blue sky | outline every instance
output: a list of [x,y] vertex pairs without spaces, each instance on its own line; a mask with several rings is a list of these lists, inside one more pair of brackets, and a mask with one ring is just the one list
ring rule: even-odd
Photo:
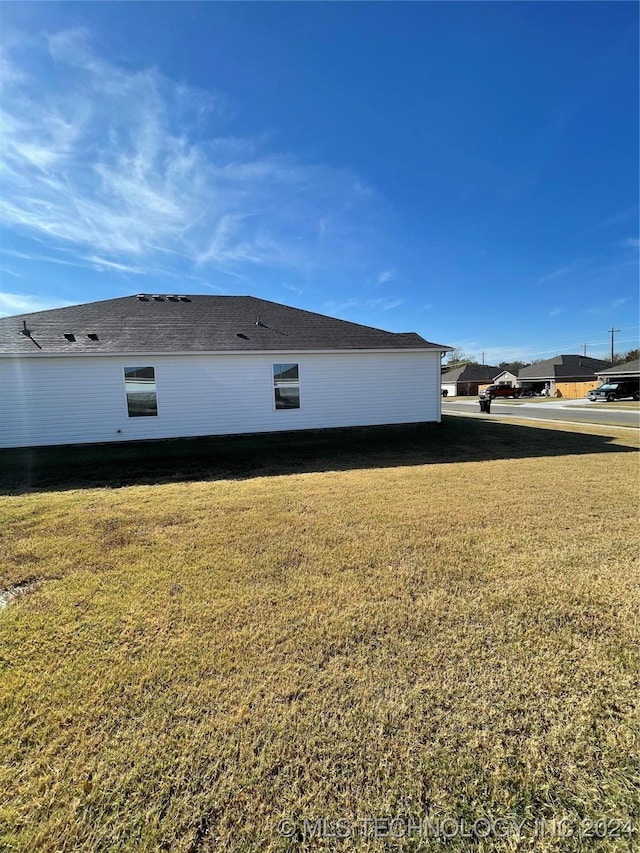
[[638,5],[633,3],[104,3],[6,3],[2,11],[0,313],[9,314],[140,292],[248,294],[395,331],[417,331],[429,339],[459,347],[490,362],[548,357],[563,352],[608,353],[611,325],[617,329],[616,350],[638,346]]

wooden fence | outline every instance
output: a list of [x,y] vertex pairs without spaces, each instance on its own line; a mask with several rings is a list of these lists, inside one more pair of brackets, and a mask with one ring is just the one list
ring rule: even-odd
[[585,398],[589,390],[596,388],[602,383],[595,379],[591,381],[571,382],[556,382],[555,386],[556,392],[555,396],[568,399],[578,399]]

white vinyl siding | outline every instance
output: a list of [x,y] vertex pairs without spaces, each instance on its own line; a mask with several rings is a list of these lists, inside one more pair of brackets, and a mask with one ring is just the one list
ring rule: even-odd
[[[9,357],[0,359],[0,447],[11,447],[100,442],[207,435],[434,421],[440,421],[440,351],[405,352],[283,353],[200,355],[38,357]],[[123,380],[124,367],[154,364],[158,417],[129,417]],[[303,408],[279,410],[275,409],[273,363],[298,363]]]

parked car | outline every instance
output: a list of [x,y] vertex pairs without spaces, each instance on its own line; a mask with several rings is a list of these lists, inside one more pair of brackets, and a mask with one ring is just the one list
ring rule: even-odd
[[506,385],[502,385],[492,384],[479,392],[480,399],[493,399],[497,397],[510,397],[517,398],[523,395],[524,391],[523,388]]
[[587,395],[590,400],[596,402],[600,401],[611,402],[617,400],[627,399],[640,400],[640,382],[637,380],[626,380],[606,383],[591,391]]

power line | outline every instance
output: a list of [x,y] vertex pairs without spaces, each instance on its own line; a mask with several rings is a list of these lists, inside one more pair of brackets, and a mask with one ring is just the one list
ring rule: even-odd
[[[523,348],[534,352],[533,347],[541,347],[541,349],[536,349],[535,352],[549,352],[559,350],[573,349],[580,346],[584,346],[584,337],[582,342],[578,343],[579,339],[578,335],[584,335],[587,339],[588,346],[605,346],[610,344],[610,339],[589,339],[591,335],[597,335],[597,331],[590,332],[586,332],[583,328],[582,332],[578,332],[576,336],[570,339],[566,338],[558,338],[538,340],[533,343],[521,346]],[[637,324],[622,327],[615,331],[636,331],[639,327]],[[638,339],[637,335],[618,340],[618,343],[627,342],[635,343]],[[513,347],[519,349],[519,344]]]
[[[509,347],[498,345],[491,347],[490,351],[498,350],[502,360],[507,360],[507,356],[515,358],[516,356],[530,358],[545,356],[549,354],[555,355],[561,352],[575,352],[586,347],[603,351],[610,346],[610,340],[604,339],[591,340],[578,344],[575,338],[573,340],[553,343],[549,342],[538,342],[547,344],[547,347],[538,347],[534,344],[513,345]],[[638,336],[617,338],[617,344],[631,344],[637,347],[638,341]]]

